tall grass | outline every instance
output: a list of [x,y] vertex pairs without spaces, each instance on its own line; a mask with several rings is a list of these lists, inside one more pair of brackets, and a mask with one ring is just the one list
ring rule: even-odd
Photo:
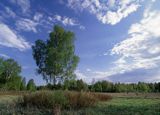
[[90,93],[84,92],[66,92],[65,94],[67,98],[68,102],[68,107],[72,109],[79,109],[80,108],[92,106],[96,104],[98,100],[96,99],[98,98],[93,97],[95,96]]
[[80,92],[62,91],[39,91],[41,92],[36,92],[24,95],[23,97],[22,95],[22,105],[25,106],[35,106],[39,108],[52,108],[56,106],[60,106],[60,108],[65,109],[67,108],[72,109],[77,109],[87,107],[93,106],[99,101],[107,101],[111,99],[111,97],[105,94],[99,94],[87,92]]

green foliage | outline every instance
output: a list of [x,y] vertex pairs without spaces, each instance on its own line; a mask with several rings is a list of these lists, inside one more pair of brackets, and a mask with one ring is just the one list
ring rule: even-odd
[[94,91],[98,92],[102,92],[102,87],[101,82],[98,82],[93,85]]
[[65,80],[64,82],[63,89],[68,90],[76,90],[77,88],[77,81],[73,79],[71,80]]
[[143,92],[149,92],[150,90],[149,86],[147,84],[140,82],[139,82],[137,86],[138,90],[138,91]]
[[36,86],[33,79],[30,79],[27,84],[27,90],[31,91],[35,91],[36,90]]
[[21,71],[21,67],[19,66],[17,62],[12,59],[8,59],[4,60],[3,58],[0,58],[0,88],[6,90],[20,90],[21,84],[21,79],[20,75],[19,75]]
[[20,85],[20,90],[26,90],[26,80],[27,79],[23,78]]
[[67,103],[67,98],[65,96],[64,92],[60,90],[59,91],[55,91],[53,94],[53,99],[52,97],[53,105],[54,106],[60,106],[60,108],[63,107],[65,107]]
[[79,80],[71,79],[73,80],[66,80],[62,83],[64,84],[57,84],[55,85],[49,84],[46,86],[42,86],[38,87],[38,90],[44,89],[48,89],[52,90],[56,89],[56,90],[60,89],[69,90],[80,91],[84,91],[101,92],[128,92],[126,93],[133,92],[160,92],[160,83],[143,83],[145,82],[133,83],[128,84],[122,83],[114,83],[106,81],[100,81],[93,83],[95,84],[89,85],[82,80],[83,79]]
[[88,89],[88,85],[84,82],[83,82],[82,78],[81,80],[77,80],[77,90],[80,91],[87,91]]
[[0,82],[1,84],[5,84],[7,82],[11,79],[13,78],[11,77],[19,76],[19,75],[21,71],[21,67],[18,65],[19,64],[12,59],[9,59],[5,60],[1,58],[0,59]]
[[129,84],[121,83],[113,83],[106,81],[99,81],[91,85],[89,85],[89,89],[90,91],[101,92],[159,92],[160,90],[159,91],[160,87],[160,83],[150,83],[138,82],[138,84],[134,83]]
[[4,85],[8,87],[6,88],[9,90],[20,90],[21,84],[21,77],[17,76],[13,77]]
[[61,27],[56,25],[55,27],[54,25],[54,30],[51,32],[49,37],[50,37],[46,42],[41,40],[37,40],[32,48],[33,50],[33,56],[35,60],[38,67],[38,73],[43,75],[43,77],[47,82],[49,81],[54,83],[52,84],[57,84],[57,80],[63,81],[63,80],[72,78],[74,75],[73,73],[79,61],[79,57],[74,54],[75,49],[74,44],[74,33],[65,30]]

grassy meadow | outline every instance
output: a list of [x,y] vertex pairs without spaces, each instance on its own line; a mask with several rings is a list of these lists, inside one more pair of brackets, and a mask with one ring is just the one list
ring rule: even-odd
[[[72,108],[65,107],[61,112],[62,115],[160,115],[160,100],[159,93],[151,93],[153,94],[147,93],[144,94],[140,93],[136,94],[132,93],[127,94],[127,93],[111,93],[107,94],[103,94],[101,97],[99,93],[97,100],[100,96],[101,101],[97,101],[95,104],[84,107],[80,107],[76,108],[70,107]],[[0,115],[52,115],[52,108],[33,106],[30,105],[26,106],[22,106],[18,103],[22,101],[21,100],[23,96],[21,94],[17,93],[13,94],[9,93],[4,93],[0,95]],[[83,99],[79,100],[76,101],[81,101],[82,105],[84,103],[83,100],[87,102],[88,103],[85,93],[84,94]],[[104,95],[112,95],[112,99],[104,99]],[[70,92],[72,99],[75,103],[75,97],[74,92]],[[41,100],[45,100],[47,104],[47,100],[41,96]],[[35,97],[31,94],[29,93],[30,97],[32,95],[31,99],[32,98]],[[94,94],[86,94],[90,97]],[[94,100],[90,100],[91,103]],[[42,103],[43,105],[42,101],[37,103]],[[35,94],[38,96],[40,95]],[[58,98],[61,99],[63,98]]]

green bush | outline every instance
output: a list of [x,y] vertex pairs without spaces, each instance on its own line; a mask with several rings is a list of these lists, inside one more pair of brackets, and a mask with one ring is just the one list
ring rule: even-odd
[[56,106],[65,107],[67,103],[68,102],[66,97],[65,96],[63,91],[56,91],[53,93],[53,97],[50,98],[52,98],[53,106]]

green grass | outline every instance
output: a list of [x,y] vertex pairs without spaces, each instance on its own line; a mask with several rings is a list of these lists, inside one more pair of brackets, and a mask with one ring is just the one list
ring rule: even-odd
[[[127,97],[121,98],[116,97],[111,100],[106,102],[101,102],[96,105],[93,107],[85,108],[78,110],[66,110],[62,111],[62,114],[65,115],[160,115],[160,99],[156,98],[134,98],[133,97],[131,98]],[[27,115],[51,115],[51,111],[53,110],[43,110],[35,108],[29,108],[31,107],[24,108],[14,105],[15,99],[16,101],[17,96],[12,96],[9,95],[5,96],[0,96],[0,115],[14,115],[12,114],[18,115],[22,115],[20,114]]]
[[66,115],[160,115],[160,100],[158,99],[152,99],[130,98],[115,98],[108,102],[102,102],[97,105],[94,107],[84,109],[76,111],[64,111],[63,114]]

